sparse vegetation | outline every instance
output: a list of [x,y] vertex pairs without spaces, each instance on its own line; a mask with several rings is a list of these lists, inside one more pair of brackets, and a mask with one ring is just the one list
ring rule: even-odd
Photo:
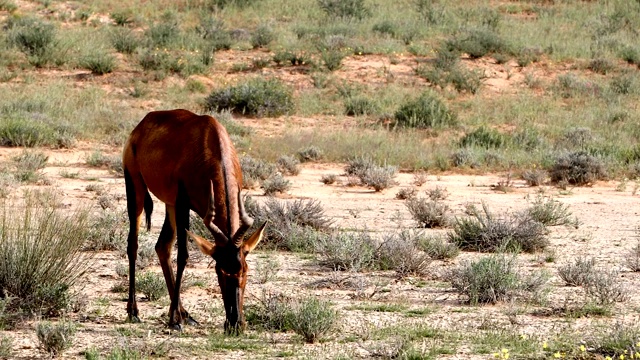
[[566,182],[575,185],[586,185],[593,184],[595,181],[604,179],[608,176],[604,166],[601,160],[582,151],[565,153],[558,156],[555,161],[550,170],[551,181],[556,182]]
[[448,206],[439,200],[428,200],[424,198],[412,197],[414,198],[409,198],[405,204],[414,220],[417,222],[419,227],[428,228],[433,228],[444,227],[448,225],[448,218],[447,214],[450,210]]
[[333,329],[337,322],[339,313],[335,310],[330,302],[313,297],[302,299],[302,300],[295,305],[291,313],[291,326],[294,331],[301,336],[308,343],[314,343],[324,337],[327,333]]
[[396,126],[402,127],[419,128],[425,128],[444,127],[454,125],[457,121],[457,117],[455,113],[448,109],[445,103],[432,93],[426,92],[416,99],[410,100],[401,105],[394,115]]
[[167,289],[166,284],[164,278],[160,275],[154,272],[150,271],[146,271],[136,275],[136,290],[142,293],[148,300],[153,301],[159,300],[159,299],[167,294]]
[[76,327],[73,323],[66,321],[62,321],[57,323],[45,322],[39,322],[36,328],[36,332],[40,346],[42,350],[55,356],[61,355],[63,351],[72,345],[74,336],[76,331]]
[[205,106],[207,110],[230,110],[239,113],[261,117],[276,117],[288,113],[293,110],[293,102],[291,90],[279,80],[273,78],[269,79],[255,78],[246,82],[213,91],[205,100]]

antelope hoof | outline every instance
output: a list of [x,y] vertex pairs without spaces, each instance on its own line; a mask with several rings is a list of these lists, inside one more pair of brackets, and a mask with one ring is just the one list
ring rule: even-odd
[[169,324],[169,326],[168,326],[170,330],[181,332],[183,329],[181,324],[177,323],[178,324]]
[[192,326],[198,326],[200,325],[199,322],[198,322],[190,316],[186,316],[184,319],[184,323],[187,325]]
[[127,322],[130,323],[141,323],[141,321],[138,316],[134,315],[129,315],[127,319]]

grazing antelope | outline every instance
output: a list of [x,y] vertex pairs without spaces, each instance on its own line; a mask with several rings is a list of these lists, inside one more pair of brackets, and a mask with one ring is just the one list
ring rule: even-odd
[[[139,230],[143,209],[146,214],[146,225],[149,230],[153,204],[149,191],[165,204],[166,210],[165,220],[155,247],[171,299],[169,314],[169,327],[179,330],[182,324],[198,324],[183,307],[180,300],[181,279],[188,259],[187,234],[193,239],[203,253],[213,258],[226,314],[225,332],[235,332],[244,329],[243,300],[248,268],[245,258],[261,240],[266,222],[244,242],[242,237],[254,222],[245,211],[241,196],[242,174],[235,149],[224,127],[212,116],[200,116],[186,110],[149,112],[132,132],[124,148],[123,157],[128,213],[130,224],[127,253],[129,261],[129,291],[127,309],[129,321],[139,322],[135,286],[135,264],[137,256]],[[214,243],[189,232],[189,210],[194,211],[201,217],[213,236]],[[176,237],[178,246],[177,261],[177,272],[175,276],[170,262],[171,253]]]

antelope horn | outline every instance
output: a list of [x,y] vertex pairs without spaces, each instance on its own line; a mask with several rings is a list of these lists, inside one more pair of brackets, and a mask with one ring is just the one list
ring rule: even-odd
[[248,229],[252,226],[254,221],[246,212],[244,205],[244,200],[241,195],[241,191],[239,189],[238,194],[238,202],[240,222],[240,226],[232,238],[234,242],[235,246],[239,248],[242,244],[243,240],[243,237]]
[[213,183],[214,182],[210,181],[210,191],[208,205],[208,209],[206,214],[203,220],[205,225],[211,232],[217,245],[223,246],[227,244],[229,240],[227,236],[214,224],[215,214],[215,205],[213,187]]

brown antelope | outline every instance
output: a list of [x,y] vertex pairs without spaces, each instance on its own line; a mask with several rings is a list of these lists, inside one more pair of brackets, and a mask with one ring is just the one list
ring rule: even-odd
[[[129,292],[127,310],[129,321],[139,322],[135,286],[135,264],[137,257],[138,235],[143,209],[146,214],[146,225],[149,230],[153,203],[149,191],[165,204],[166,210],[165,220],[155,247],[171,299],[169,314],[169,327],[180,330],[182,324],[198,324],[183,307],[180,300],[181,279],[188,259],[187,232],[196,243],[201,251],[213,258],[226,314],[225,331],[234,332],[244,329],[243,300],[248,268],[245,258],[256,246],[262,238],[266,222],[244,242],[243,237],[254,221],[246,214],[241,196],[242,174],[235,149],[224,127],[212,116],[200,116],[186,110],[149,112],[132,132],[124,148],[123,156],[128,216],[130,223],[127,252],[129,261]],[[213,236],[214,243],[189,232],[189,213],[191,209],[201,217]],[[177,272],[175,276],[170,262],[171,252],[177,236]]]

